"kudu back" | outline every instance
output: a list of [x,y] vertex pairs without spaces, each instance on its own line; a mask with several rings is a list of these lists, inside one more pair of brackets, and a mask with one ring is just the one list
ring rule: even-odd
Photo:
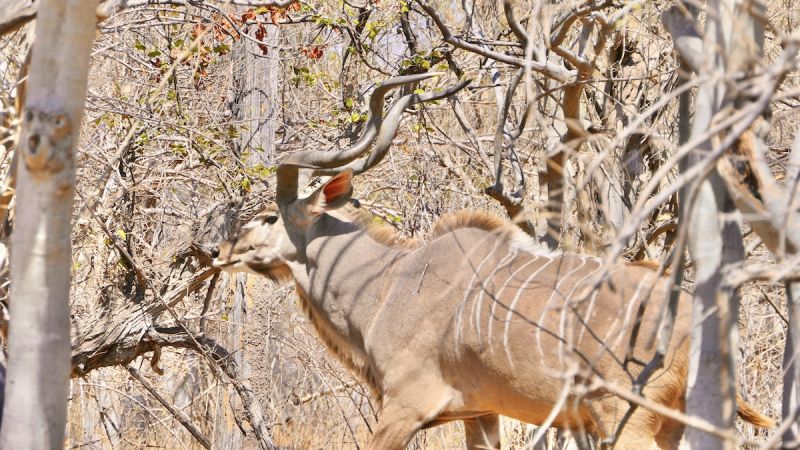
[[[684,426],[641,407],[634,411],[618,434],[618,428],[630,405],[592,382],[599,380],[629,389],[643,366],[624,362],[650,360],[654,354],[640,342],[629,352],[630,335],[643,301],[647,300],[641,314],[640,335],[648,335],[656,326],[667,296],[667,280],[648,267],[622,262],[611,268],[605,281],[596,287],[596,276],[601,270],[601,261],[589,256],[554,253],[540,247],[516,227],[485,213],[466,210],[439,220],[427,245],[412,245],[374,226],[366,226],[343,209],[352,194],[352,177],[380,161],[398,124],[388,121],[364,132],[378,137],[371,154],[346,150],[335,162],[329,152],[307,152],[293,156],[278,168],[278,204],[271,204],[219,248],[213,264],[225,270],[253,272],[276,281],[293,280],[303,309],[330,352],[367,384],[382,406],[369,449],[402,449],[418,430],[454,420],[464,420],[468,448],[500,448],[498,414],[530,423],[566,427],[610,439],[616,434],[615,449],[677,448]],[[654,373],[642,393],[649,399],[683,411],[687,372],[690,299],[684,292],[679,303],[675,329],[662,368]],[[304,199],[297,196],[297,174],[300,167],[335,176]],[[758,425],[771,426],[771,421],[740,402],[740,416]],[[411,103],[428,100],[420,96],[406,96],[394,103],[387,118]],[[411,76],[385,83],[383,87],[419,80],[425,76]],[[372,117],[384,106],[373,99]]]

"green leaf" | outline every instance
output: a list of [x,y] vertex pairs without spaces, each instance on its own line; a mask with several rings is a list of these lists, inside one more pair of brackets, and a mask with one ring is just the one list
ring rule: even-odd
[[426,90],[419,88],[413,91],[414,94],[424,94]]
[[125,240],[127,237],[127,235],[124,230],[120,229],[117,229],[115,233],[121,240]]
[[349,108],[349,109],[353,108],[354,102],[355,101],[351,98],[347,98],[344,102],[345,107]]
[[248,191],[249,193],[252,184],[249,178],[246,177],[241,180],[240,184],[243,190]]
[[276,172],[276,166],[265,166],[262,164],[257,164],[250,168],[246,169],[246,172],[249,178],[250,176],[263,179],[268,177]]
[[222,43],[220,44],[219,44],[213,48],[213,51],[219,54],[225,54],[229,52],[231,48],[227,45],[223,43]]
[[134,44],[134,48],[140,51],[145,51],[146,49],[145,45],[141,42],[138,40],[136,40]]
[[157,50],[152,50],[147,53],[147,56],[153,58],[153,57],[157,57],[161,55],[161,51],[156,49]]

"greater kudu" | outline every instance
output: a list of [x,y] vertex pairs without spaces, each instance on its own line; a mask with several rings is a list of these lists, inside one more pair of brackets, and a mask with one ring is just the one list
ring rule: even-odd
[[[214,264],[224,270],[253,272],[277,281],[294,279],[302,307],[325,344],[345,365],[367,383],[381,403],[380,417],[368,449],[402,449],[418,430],[454,420],[464,420],[469,448],[499,448],[499,413],[530,423],[582,429],[605,438],[612,436],[630,404],[601,389],[591,389],[586,380],[600,379],[629,388],[641,367],[630,369],[623,365],[637,308],[649,296],[639,329],[653,330],[666,297],[666,281],[651,268],[622,262],[611,269],[608,279],[597,289],[591,281],[601,268],[600,260],[587,256],[553,253],[537,246],[525,233],[493,216],[477,212],[461,212],[439,220],[428,245],[411,246],[372,226],[365,226],[340,208],[350,200],[352,175],[375,165],[386,153],[406,105],[430,99],[419,96],[402,96],[392,107],[381,125],[383,95],[389,88],[427,77],[423,75],[395,78],[377,88],[371,99],[371,123],[356,146],[341,152],[310,151],[293,154],[277,167],[277,200],[216,251]],[[643,391],[646,397],[674,409],[683,410],[687,370],[689,299],[684,293],[679,306],[677,323],[663,369],[655,373]],[[677,448],[684,426],[641,407],[632,414],[616,440],[616,448],[639,450],[652,447]],[[335,176],[304,199],[298,197],[298,170],[302,168]],[[739,414],[755,424],[770,425],[771,421],[740,402]],[[654,352],[639,344],[631,354],[639,361],[648,361]],[[375,137],[377,142],[369,156],[363,156]]]

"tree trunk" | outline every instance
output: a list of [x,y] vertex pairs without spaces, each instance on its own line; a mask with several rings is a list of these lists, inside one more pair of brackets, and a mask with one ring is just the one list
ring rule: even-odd
[[[242,334],[242,327],[245,322],[246,309],[245,305],[246,275],[241,273],[233,275],[223,275],[223,280],[228,279],[230,283],[219,283],[222,286],[230,284],[231,289],[221,288],[225,312],[227,319],[220,322],[220,340],[226,348],[231,350],[235,363],[241,370],[242,379],[248,379],[250,374],[243,357]],[[220,383],[217,401],[217,412],[214,427],[214,442],[215,448],[242,448],[243,434],[237,423],[236,411],[241,410],[236,402],[241,403],[233,387],[226,383]]]
[[[237,144],[237,151],[247,168],[275,166],[275,137],[278,113],[278,100],[279,52],[277,45],[279,34],[279,25],[259,25],[263,27],[264,35],[260,45],[249,39],[242,39],[237,48],[239,57],[234,70],[234,103],[231,108],[243,125]],[[236,274],[231,281],[232,289],[222,291],[232,293],[230,308],[226,308],[228,324],[222,327],[219,339],[234,356],[235,364],[240,370],[239,375],[245,380],[250,379],[250,368],[245,360],[242,328],[247,322],[246,291],[247,274]],[[236,396],[232,386],[221,386],[222,394],[218,401],[214,436],[215,448],[238,448],[245,444],[236,412],[241,410],[238,404],[243,401]],[[250,36],[256,40],[258,27],[251,27]]]
[[[732,429],[735,412],[735,385],[731,350],[735,345],[735,315],[739,311],[735,293],[724,289],[722,271],[726,265],[740,261],[745,256],[739,224],[728,218],[732,209],[732,203],[719,176],[715,172],[696,186],[694,202],[689,194],[687,210],[690,219],[688,239],[689,252],[694,263],[696,276],[686,409],[687,414],[701,417],[724,429]],[[723,54],[727,49],[724,26],[725,19],[731,19],[732,1],[708,1],[708,18],[706,22],[703,49],[705,56],[701,73],[709,75],[725,71]],[[708,83],[699,87],[692,133],[693,138],[702,135],[708,130],[721,106],[725,93],[723,85],[716,83]],[[732,449],[733,444],[690,427],[685,435],[692,449]],[[707,140],[700,144],[694,157],[696,161],[711,150],[711,142]]]
[[[265,33],[261,46],[248,39],[241,39],[237,49],[239,56],[234,72],[234,103],[233,108],[237,117],[243,125],[237,146],[238,154],[247,156],[243,160],[247,168],[251,168],[257,165],[270,166],[275,165],[275,135],[279,110],[278,101],[279,52],[277,45],[279,34],[279,25],[263,25]],[[253,39],[257,33],[251,32]]]
[[789,324],[784,351],[783,364],[783,393],[782,416],[784,420],[792,420],[793,424],[783,433],[783,443],[781,448],[796,448],[800,434],[800,425],[795,413],[800,407],[800,393],[798,389],[800,377],[800,365],[797,361],[798,351],[800,347],[800,331],[798,327],[800,316],[800,282],[787,282],[786,286]]
[[43,0],[40,5],[20,144],[16,209],[16,225],[11,238],[11,290],[8,381],[0,442],[0,448],[17,449],[61,449],[64,441],[70,368],[70,341],[69,298],[71,275],[71,219],[75,180],[74,155],[83,114],[90,52],[95,32],[95,9],[98,1]]

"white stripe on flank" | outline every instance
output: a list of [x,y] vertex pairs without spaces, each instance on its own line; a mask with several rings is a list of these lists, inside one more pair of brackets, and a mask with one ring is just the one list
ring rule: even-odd
[[[602,288],[602,284],[601,286],[595,289],[590,298],[589,305],[587,309],[586,313],[582,322],[587,324],[590,319],[591,321],[591,317],[595,303],[596,298],[599,292]],[[582,324],[575,344],[576,348],[580,343],[586,330],[586,326]]]
[[538,326],[536,330],[536,338],[537,348],[541,356],[544,355],[541,344],[541,331],[544,326],[545,318],[556,293],[559,291],[559,287],[571,276],[582,268],[586,263],[586,258],[580,257],[581,264],[572,270],[563,277],[559,279],[550,295],[546,304],[542,310],[542,312],[538,322]]
[[[583,319],[583,323],[588,323],[591,319],[594,307],[596,303],[596,298],[602,287],[618,270],[616,268],[612,268],[609,272],[607,277],[594,291],[591,296],[589,301],[589,305]],[[582,324],[578,337],[576,341],[576,345],[577,347],[582,340],[583,336],[586,331],[587,327]]]
[[495,295],[495,299],[490,310],[490,318],[487,332],[488,338],[488,346],[493,353],[492,340],[492,332],[496,307],[502,297],[503,292],[511,280],[515,278],[519,272],[520,272],[533,262],[538,261],[543,257],[550,259],[550,257],[538,255],[531,255],[530,260],[513,272]]
[[[565,307],[562,311],[559,328],[559,335],[561,338],[559,341],[559,359],[563,364],[564,349],[563,351],[564,341],[569,339],[569,340],[574,346],[574,342],[570,338],[573,333],[570,333],[570,337],[567,336],[567,319],[572,312],[571,308]],[[564,304],[566,306],[570,304],[571,298],[577,288],[583,281],[597,272],[601,266],[592,270],[587,274],[575,282],[571,291],[566,295]],[[572,331],[574,328],[570,328]]]
[[[478,343],[481,352],[483,351],[483,347],[481,335],[480,324],[481,307],[484,295],[489,288],[492,280],[500,269],[509,265],[516,257],[518,253],[517,248],[512,248],[506,256],[501,260],[490,274],[481,284],[481,289],[476,299],[473,303],[472,310],[472,314],[475,319],[475,325]],[[490,293],[495,303],[497,301],[497,297]]]
[[[622,321],[622,325],[618,326],[620,319],[619,315],[615,315],[615,319],[608,329],[604,337],[599,342],[601,345],[599,352],[594,358],[600,358],[605,351],[613,355],[617,345],[618,345],[621,338],[625,335],[625,331],[633,311],[642,286],[650,275],[654,275],[655,273],[652,274],[648,273],[638,282],[636,289],[630,299],[626,301],[627,305],[627,309]],[[616,330],[618,333],[614,343],[608,343],[611,336]]]
[[[637,285],[637,287],[633,295],[628,303],[628,307],[624,319],[624,321],[615,340],[611,348],[613,349],[617,347],[624,336],[626,334],[625,331],[628,327],[631,321],[631,317],[635,308],[642,286],[648,284],[648,279],[656,275],[656,272],[648,272],[640,281]],[[608,338],[604,341],[607,342]]]
[[456,331],[455,335],[456,345],[460,345],[461,341],[462,327],[462,313],[468,299],[472,291],[477,278],[478,277],[483,266],[492,256],[496,251],[501,242],[500,240],[496,240],[492,251],[487,254],[479,264],[477,268],[474,269],[472,277],[466,288],[463,299],[456,312]]
[[533,278],[537,275],[555,259],[544,256],[549,260],[529,276],[518,290],[514,298],[508,308],[505,324],[503,343],[508,359],[512,367],[514,365],[508,346],[508,339],[510,328],[510,324],[513,313],[514,314],[516,305],[522,293]]

